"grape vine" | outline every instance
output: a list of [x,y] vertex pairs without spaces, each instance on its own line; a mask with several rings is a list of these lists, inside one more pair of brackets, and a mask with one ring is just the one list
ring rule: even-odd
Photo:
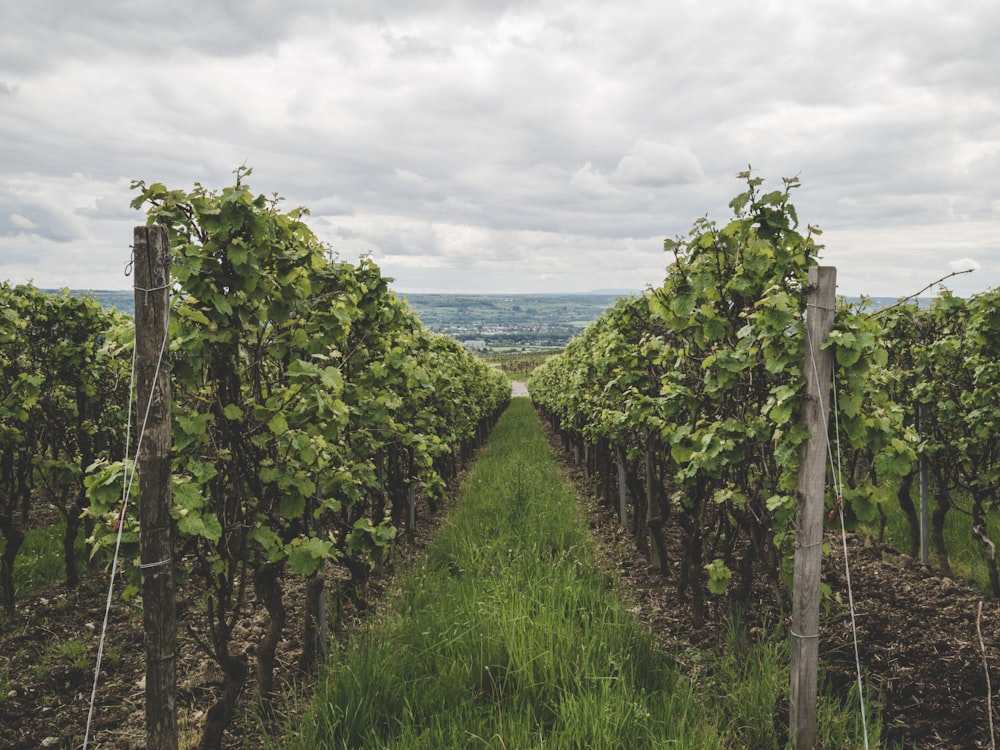
[[[729,595],[734,608],[746,608],[758,569],[777,584],[790,570],[798,454],[807,432],[799,421],[804,375],[807,270],[819,261],[814,227],[802,235],[790,196],[799,181],[787,178],[781,190],[763,192],[763,180],[748,171],[739,175],[748,188],[729,203],[735,215],[723,228],[706,219],[698,219],[687,236],[665,241],[665,250],[673,256],[663,285],[617,305],[533,374],[529,387],[538,404],[593,463],[610,491],[610,467],[621,465],[634,507],[633,527],[666,574],[676,570],[678,589],[690,595],[695,626],[705,618],[705,593]],[[914,456],[914,435],[905,431],[901,411],[888,400],[874,369],[888,358],[878,341],[876,324],[843,308],[828,345],[835,349],[842,422],[847,448],[859,452],[844,499],[861,517],[895,484]],[[668,560],[663,530],[668,522],[681,532],[683,550],[679,561]]]
[[[235,185],[214,193],[198,185],[191,193],[137,181],[134,208],[148,207],[148,222],[166,224],[170,233],[175,294],[169,348],[174,410],[173,438],[174,506],[178,576],[197,580],[206,592],[198,613],[188,617],[188,631],[225,674],[224,690],[207,717],[202,746],[218,747],[248,675],[247,644],[233,639],[251,595],[267,609],[269,628],[256,648],[257,689],[264,700],[272,692],[275,653],[286,623],[282,584],[290,574],[309,577],[306,632],[315,626],[326,566],[343,566],[350,578],[334,596],[348,596],[384,556],[398,529],[409,524],[408,506],[419,487],[433,500],[441,496],[458,453],[480,442],[509,399],[510,387],[503,376],[465,353],[458,344],[428,332],[391,290],[376,265],[367,258],[354,265],[334,258],[305,225],[303,209],[281,212],[279,199],[253,194],[245,182],[250,170],[239,169]],[[111,544],[117,507],[114,478],[124,470],[120,461],[91,476],[92,515],[105,521],[102,545]]]
[[56,294],[45,293],[30,285],[15,286],[0,284],[0,532],[3,538],[3,553],[0,557],[0,590],[4,607],[9,614],[15,607],[14,564],[32,519],[32,508],[42,499],[56,507],[64,520],[63,557],[67,585],[78,585],[80,564],[76,549],[81,513],[86,504],[83,476],[96,457],[121,449],[121,437],[127,399],[127,361],[115,338],[128,327],[125,317],[102,308],[95,300],[72,296],[66,291]]

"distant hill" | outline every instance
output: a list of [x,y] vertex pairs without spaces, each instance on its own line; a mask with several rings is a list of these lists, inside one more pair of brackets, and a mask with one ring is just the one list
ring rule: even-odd
[[[475,348],[490,351],[524,350],[560,348],[616,302],[619,297],[639,294],[632,291],[596,290],[589,294],[400,294],[416,312],[423,323],[432,330],[450,336]],[[132,290],[71,290],[73,294],[90,296],[102,304],[134,316],[134,294]],[[898,303],[897,298],[877,297],[871,299],[874,309]],[[918,301],[924,306],[929,305],[932,298],[922,298]],[[54,293],[60,290],[42,290]],[[848,298],[853,302],[859,298]]]
[[621,296],[617,293],[589,294],[401,294],[427,327],[436,332],[451,336],[472,348],[498,351],[560,348],[599,316]]
[[[116,309],[129,315],[134,315],[134,290],[77,290],[71,289],[70,293],[77,296],[91,297],[99,302],[102,306]],[[57,294],[62,291],[58,289],[42,289],[43,292]]]
[[[608,292],[591,294],[514,294],[510,295],[428,294],[400,294],[416,312],[421,321],[430,329],[453,337],[460,341],[482,341],[485,348],[556,348],[562,346],[617,300],[619,293]],[[71,290],[72,294],[92,297],[102,304],[134,316],[134,292],[130,290]],[[61,290],[42,290],[55,294]]]

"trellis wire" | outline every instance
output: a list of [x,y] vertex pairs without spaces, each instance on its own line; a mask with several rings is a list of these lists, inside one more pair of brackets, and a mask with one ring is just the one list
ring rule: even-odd
[[[153,399],[150,392],[136,446],[135,456],[130,467],[128,460],[131,439],[133,396],[136,386],[136,366],[137,348],[133,343],[129,393],[125,451],[126,467],[126,479],[124,485],[123,498],[118,515],[116,543],[111,567],[105,611],[98,648],[84,740],[81,750],[88,750],[89,736],[93,718],[101,665],[114,590],[114,583],[125,522],[126,511],[137,472],[139,450],[144,436]],[[153,381],[155,382],[164,358],[169,337],[169,328],[164,336],[156,366]]]
[[[838,403],[836,379],[836,360],[834,360],[832,381],[833,399],[833,409],[837,455],[835,460],[831,443],[827,440],[827,450],[837,501],[836,505],[840,519],[846,581],[853,642],[862,725],[864,748],[868,750],[869,744],[863,682],[861,674],[861,667],[854,604],[847,545],[846,530],[842,499],[843,485],[841,460],[842,456],[840,437]],[[818,369],[813,348],[810,343],[808,347],[814,374],[818,374]],[[822,410],[823,396],[821,392],[818,396]],[[808,340],[808,329],[806,335]]]
[[838,501],[837,506],[841,529],[841,536],[851,624],[853,645],[856,667],[857,681],[864,739],[864,748],[868,750],[869,745],[863,682],[862,678],[853,595],[848,554],[845,522],[842,499],[843,486],[842,455],[840,439],[839,418],[836,379],[834,372],[833,386],[834,416],[835,435],[837,447],[837,460],[835,468],[833,453],[828,440],[828,450]]

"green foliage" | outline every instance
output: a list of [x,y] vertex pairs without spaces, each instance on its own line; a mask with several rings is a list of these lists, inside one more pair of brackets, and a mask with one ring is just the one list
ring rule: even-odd
[[[703,577],[713,594],[726,591],[735,565],[749,572],[754,560],[771,561],[773,546],[790,555],[799,447],[808,435],[800,421],[804,377],[806,300],[809,269],[819,262],[813,228],[802,234],[790,198],[799,181],[786,178],[780,191],[762,192],[763,180],[747,172],[740,175],[747,188],[730,203],[735,216],[721,228],[709,219],[697,219],[688,235],[665,241],[664,247],[673,257],[663,285],[633,299],[621,301],[533,374],[529,384],[534,400],[563,427],[593,446],[606,442],[633,458],[654,450],[663,475],[670,478],[672,505],[685,542],[686,564],[692,579]],[[838,394],[844,405],[842,437],[850,450],[868,451],[867,467],[878,461],[880,483],[891,485],[907,472],[913,453],[913,436],[903,430],[902,416],[881,389],[878,371],[887,361],[872,320],[842,308],[828,346],[835,347]],[[854,484],[854,498],[867,507],[881,497],[872,472]],[[749,582],[743,579],[740,590],[749,592]]]
[[[971,536],[976,528],[987,532],[1000,500],[1000,315],[998,311],[1000,291],[995,290],[963,299],[944,291],[928,308],[902,304],[873,314],[890,354],[885,381],[912,436],[920,435],[916,450],[925,461],[936,505],[932,532],[940,565],[947,573],[951,567],[945,529],[950,508],[961,507],[973,521],[966,527]],[[898,443],[891,443],[876,462],[876,470],[915,471],[915,456],[912,450],[907,454]],[[911,500],[905,495],[899,498],[910,524],[911,552],[916,553],[917,523]],[[986,560],[993,595],[1000,595],[1000,576],[993,561]]]
[[705,566],[708,573],[708,588],[711,593],[718,595],[724,594],[727,590],[732,573],[722,560],[716,559]]
[[[19,598],[43,591],[58,584],[65,574],[63,551],[63,537],[65,533],[65,522],[61,521],[53,524],[36,526],[26,530],[24,541],[18,551],[17,564],[14,570],[14,594]],[[74,541],[77,555],[82,559],[84,551],[83,534],[78,534]],[[6,542],[0,541],[0,553]]]
[[[120,450],[127,378],[123,375],[127,359],[117,337],[127,327],[124,317],[101,308],[93,299],[69,296],[68,292],[46,294],[29,285],[14,286],[0,284],[0,530],[5,540],[0,575],[4,606],[14,607],[13,566],[32,514],[32,504],[40,497],[57,508],[63,517],[67,542],[75,538],[84,501],[82,479],[85,469],[99,456]],[[74,544],[66,543],[63,564],[68,584],[74,585],[78,574]]]
[[[173,295],[169,345],[173,420],[173,518],[179,575],[198,578],[206,592],[199,618],[200,645],[223,666],[232,662],[231,633],[246,604],[245,587],[251,580],[264,602],[275,602],[274,592],[260,588],[280,584],[284,574],[313,575],[329,564],[343,564],[358,577],[383,558],[401,523],[409,490],[419,487],[434,498],[443,494],[446,472],[459,445],[476,439],[509,399],[510,385],[502,375],[466,353],[457,343],[426,331],[369,258],[355,265],[335,259],[306,226],[304,209],[281,210],[281,199],[252,193],[245,181],[251,170],[240,168],[234,185],[216,192],[197,185],[189,192],[136,181],[133,208],[147,208],[148,222],[166,225],[170,235]],[[88,482],[92,499],[91,514],[106,524],[94,537],[101,549],[110,549],[118,518],[112,488],[121,486],[122,465],[103,464]],[[127,535],[139,533],[132,514],[124,521]]]
[[511,378],[519,380],[526,380],[536,368],[553,356],[559,353],[558,350],[549,350],[545,351],[523,352],[515,352],[485,355],[483,358],[486,362],[499,368]]

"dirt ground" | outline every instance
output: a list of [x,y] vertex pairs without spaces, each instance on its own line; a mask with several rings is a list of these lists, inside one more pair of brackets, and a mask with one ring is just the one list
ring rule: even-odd
[[[108,579],[98,572],[85,575],[80,587],[72,590],[62,586],[18,602],[14,621],[0,618],[0,750],[79,749],[84,743],[94,682],[94,668],[107,597]],[[146,743],[144,707],[145,667],[141,610],[121,600],[122,582],[115,587],[87,747],[96,750],[144,750]],[[184,612],[196,592],[182,589],[178,594],[178,725],[180,750],[198,747],[204,716],[221,690],[221,673],[184,631]],[[393,563],[370,579],[361,608],[346,603],[333,637],[344,638],[364,620],[376,614],[388,588],[394,583],[394,571],[408,567],[426,546],[456,500],[439,503],[436,515],[422,505],[417,529],[411,537],[401,533]],[[275,678],[283,693],[272,705],[286,726],[290,713],[299,710],[293,693],[307,691],[312,677],[299,669],[304,580],[291,576],[286,589],[287,627],[278,651]],[[252,647],[244,651],[252,669],[236,719],[223,744],[228,749],[261,747],[259,720],[252,699],[254,693],[253,672],[255,652]],[[246,617],[235,626],[234,642],[257,643],[266,623],[264,608],[250,595]],[[340,583],[330,574],[328,590]]]
[[[1000,708],[992,694],[1000,684],[1000,602],[971,587],[940,576],[907,556],[865,536],[847,535],[847,551],[857,630],[858,652],[867,697],[881,710],[885,740],[890,747],[951,750],[993,749],[988,704],[995,724],[1000,724]],[[672,647],[710,648],[722,639],[720,613],[710,605],[709,623],[697,631],[690,629],[690,607],[636,549],[633,538],[619,526],[616,509],[595,507],[591,521],[609,565],[618,565],[622,594],[632,600],[632,610]],[[857,685],[857,673],[841,533],[830,528],[825,537],[832,551],[823,560],[823,580],[841,600],[821,615],[820,663],[835,690],[842,696]],[[755,590],[752,611],[772,622],[790,623],[790,617],[778,607],[770,586]],[[567,470],[579,486],[586,486],[578,470]],[[775,707],[787,725],[787,705]]]
[[[970,749],[991,747],[987,708],[992,686],[1000,685],[1000,608],[997,601],[958,582],[943,578],[883,545],[851,535],[848,546],[861,663],[870,696],[881,709],[888,740],[908,748]],[[0,749],[81,748],[88,715],[95,655],[107,594],[107,579],[95,573],[74,591],[61,587],[19,602],[16,616],[0,625]],[[140,612],[115,596],[88,747],[116,750],[135,750],[144,746],[143,689],[144,661]],[[649,567],[629,536],[619,528],[613,509],[594,507],[591,522],[605,564],[618,570],[631,609],[670,645],[712,647],[720,638],[719,618],[714,609],[704,629],[691,630],[688,604],[677,596],[674,586]],[[829,531],[832,553],[824,559],[824,579],[844,601],[823,617],[820,658],[833,685],[845,691],[857,681],[840,537]],[[182,748],[196,746],[199,726],[220,683],[203,654],[182,636],[178,698]],[[294,590],[289,593],[289,626],[279,658],[278,679],[307,687],[309,678],[296,672],[299,614],[292,605],[301,599]],[[432,536],[447,508],[443,506],[435,519],[425,512],[416,539],[396,552],[395,570],[408,565]],[[341,636],[374,611],[392,581],[392,568],[369,585],[366,612],[346,611]],[[227,747],[261,747],[248,698],[244,710],[227,740]],[[775,621],[784,621],[771,590],[761,590],[754,611]],[[240,627],[244,636],[261,627],[260,608],[254,607]],[[587,485],[578,471],[567,466],[566,475],[587,496]],[[991,668],[988,686],[984,662]]]

